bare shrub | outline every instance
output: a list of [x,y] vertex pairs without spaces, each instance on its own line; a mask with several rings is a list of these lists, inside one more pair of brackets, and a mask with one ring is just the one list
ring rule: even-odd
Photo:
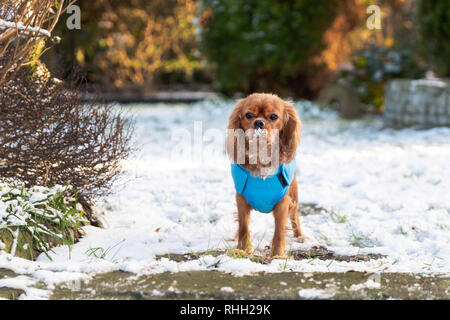
[[0,177],[10,182],[20,181],[28,186],[38,185],[45,186],[70,183],[81,197],[90,198],[110,194],[112,184],[117,178],[121,170],[121,160],[127,157],[132,150],[129,144],[133,128],[131,117],[127,118],[122,109],[102,103],[83,102],[81,93],[74,88],[74,81],[63,83],[53,80],[48,80],[31,75],[30,68],[22,68],[13,79],[7,81],[0,89]]
[[45,47],[45,39],[49,38],[54,41],[57,39],[51,38],[51,33],[55,26],[60,16],[68,7],[76,1],[64,0],[59,1],[49,0],[0,0],[0,57],[1,61],[0,68],[0,85],[5,82],[7,77],[18,70],[25,65],[31,64],[37,60],[41,54],[48,50]]

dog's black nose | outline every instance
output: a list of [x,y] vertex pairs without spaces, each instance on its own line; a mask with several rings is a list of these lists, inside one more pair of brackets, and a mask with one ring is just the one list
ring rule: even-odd
[[259,120],[255,120],[254,122],[254,126],[257,130],[259,128],[263,128],[265,124],[263,121]]

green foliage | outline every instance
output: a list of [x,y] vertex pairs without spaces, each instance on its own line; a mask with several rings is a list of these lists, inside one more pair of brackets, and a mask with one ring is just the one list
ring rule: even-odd
[[376,246],[374,240],[370,238],[370,236],[361,232],[355,232],[353,230],[349,240],[351,245],[356,247],[363,248]]
[[219,89],[228,93],[235,91],[276,90],[286,85],[290,78],[296,77],[302,71],[309,59],[320,52],[323,47],[322,36],[327,27],[332,23],[338,7],[336,1],[318,0],[313,2],[306,0],[289,0],[285,1],[271,0],[266,1],[252,0],[203,0],[201,9],[204,16],[210,16],[210,19],[204,19],[199,22],[202,26],[200,49],[214,66]]
[[443,76],[450,76],[450,2],[447,0],[421,0],[418,6],[417,17],[421,39],[422,48],[424,57],[433,65],[436,72]]
[[71,65],[75,64],[87,73],[88,80],[107,86],[118,87],[125,87],[131,85],[141,85],[148,83],[195,82],[198,78],[207,77],[203,70],[197,48],[197,43],[195,35],[195,25],[191,22],[195,19],[196,5],[194,0],[133,0],[129,1],[115,0],[78,0],[77,4],[81,9],[81,30],[68,30],[65,24],[65,19],[61,19],[56,28],[56,33],[63,39],[60,45],[56,46],[49,54],[55,54],[53,60],[49,57],[49,68],[58,70],[66,68],[70,69]]
[[363,103],[369,111],[384,110],[384,84],[389,80],[395,78],[420,78],[424,76],[424,70],[418,66],[413,50],[407,46],[399,45],[395,45],[391,47],[379,46],[372,44],[370,46],[354,53],[349,64],[342,67],[337,76],[339,82],[347,85],[356,90],[362,103]]
[[[10,245],[5,249],[13,255],[20,251],[29,251],[31,255],[25,255],[33,257],[36,253],[49,251],[53,245],[64,244],[72,245],[75,239],[74,231],[80,228],[81,224],[87,223],[83,216],[83,212],[76,209],[76,202],[68,202],[63,193],[68,187],[56,186],[52,188],[36,187],[29,189],[24,187],[18,188],[10,186],[0,181],[0,232],[2,242],[9,239]],[[9,232],[10,236],[6,237],[5,231]]]
[[346,215],[345,214],[341,214],[334,210],[331,210],[330,212],[330,216],[333,222],[338,223],[343,223],[347,222],[348,219]]
[[[96,247],[88,249],[85,253],[86,254],[91,257],[94,257],[98,259],[106,259],[113,249],[126,240],[122,240],[114,245],[109,247],[106,250],[102,247]],[[114,262],[116,261],[114,258],[120,249],[120,247],[111,258],[110,261]]]

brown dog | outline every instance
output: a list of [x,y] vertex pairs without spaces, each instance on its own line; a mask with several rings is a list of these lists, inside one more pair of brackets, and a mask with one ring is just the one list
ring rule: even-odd
[[[250,130],[261,129],[267,133],[267,150],[275,151],[280,164],[289,164],[295,157],[296,150],[300,140],[302,125],[293,105],[272,94],[255,93],[239,101],[230,115],[226,143],[226,150],[233,162],[237,162],[238,156],[238,146],[237,137],[232,132],[241,129],[246,133]],[[286,194],[273,208],[273,214],[275,222],[275,230],[272,243],[272,257],[277,258],[285,258],[285,232],[287,219],[289,215],[295,238],[302,242],[307,238],[302,235],[298,213],[298,186],[296,180],[296,174],[294,173],[293,179]],[[247,254],[252,253],[249,230],[250,212],[253,208],[243,195],[236,192],[236,200],[238,211],[238,241],[237,250],[242,251]],[[245,163],[241,163],[241,167],[246,169],[254,176],[270,176],[270,169],[273,163],[262,163],[258,158],[256,162],[250,160],[248,149],[252,135],[245,134]],[[279,136],[278,142],[275,146],[272,138],[276,132]]]

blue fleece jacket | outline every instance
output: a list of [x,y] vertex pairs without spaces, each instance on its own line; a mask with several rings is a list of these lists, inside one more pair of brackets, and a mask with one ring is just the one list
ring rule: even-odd
[[256,210],[263,213],[267,213],[271,212],[276,204],[285,196],[294,177],[296,166],[296,162],[295,159],[288,164],[281,164],[274,174],[265,178],[252,176],[250,172],[238,164],[235,163],[231,164],[231,171],[237,193],[242,194],[251,206]]

